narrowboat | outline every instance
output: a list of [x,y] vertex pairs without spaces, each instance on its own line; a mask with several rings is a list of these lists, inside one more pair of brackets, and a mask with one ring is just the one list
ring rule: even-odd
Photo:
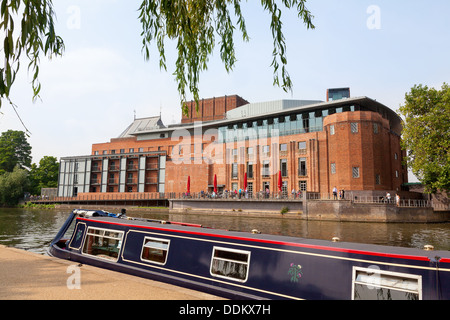
[[115,214],[100,210],[75,209],[70,215],[50,245],[48,251],[51,256],[143,277],[197,290],[232,299],[245,299],[276,300],[280,299],[347,300],[450,300],[450,252],[319,240],[262,234],[258,232],[244,232],[213,229],[197,225],[166,221],[128,217],[125,212]]

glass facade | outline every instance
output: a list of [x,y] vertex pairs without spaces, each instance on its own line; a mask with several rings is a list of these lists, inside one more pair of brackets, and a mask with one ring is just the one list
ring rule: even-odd
[[277,116],[272,116],[265,119],[261,119],[231,124],[226,126],[222,126],[218,128],[218,142],[220,143],[267,138],[274,136],[282,136],[298,134],[321,131],[323,130],[323,117],[328,115],[328,110],[319,110],[315,111],[294,114]]
[[323,131],[323,118],[334,113],[349,112],[362,110],[359,105],[350,105],[341,107],[322,109],[311,111],[307,111],[281,115],[274,115],[264,118],[247,121],[239,122],[218,127],[218,137],[217,142],[222,143],[257,139],[299,134],[311,132]]

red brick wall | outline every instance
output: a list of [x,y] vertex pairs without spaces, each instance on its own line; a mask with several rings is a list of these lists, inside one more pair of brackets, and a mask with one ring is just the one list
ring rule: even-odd
[[[286,136],[282,136],[265,141],[241,141],[234,144],[219,144],[215,150],[218,162],[210,164],[203,161],[200,154],[193,154],[195,148],[188,143],[181,156],[184,162],[180,163],[171,158],[173,149],[179,142],[167,138],[163,139],[138,141],[134,138],[114,139],[107,143],[93,144],[92,152],[98,151],[101,158],[103,150],[115,150],[118,155],[121,148],[128,152],[132,147],[136,153],[141,146],[144,152],[161,150],[167,153],[165,192],[186,192],[187,177],[191,176],[191,192],[206,191],[208,186],[213,184],[214,174],[217,174],[218,185],[225,185],[225,189],[231,189],[232,183],[237,182],[239,188],[243,187],[243,183],[246,165],[249,160],[246,154],[247,147],[253,147],[255,155],[264,144],[270,145],[270,159],[274,167],[273,175],[265,179],[261,175],[262,166],[260,157],[255,157],[253,161],[254,178],[248,178],[248,182],[253,182],[253,192],[261,191],[264,180],[270,182],[270,191],[276,191],[280,157],[288,159],[288,177],[283,177],[288,183],[288,194],[292,188],[298,189],[299,180],[307,180],[308,191],[324,193],[330,193],[335,185],[339,189],[354,190],[400,190],[402,182],[407,182],[407,171],[402,166],[403,153],[400,148],[400,138],[389,130],[389,121],[377,113],[366,111],[335,113],[324,118],[324,131]],[[238,179],[232,179],[232,158],[228,164],[225,156],[235,147],[240,152],[236,159],[238,163]],[[307,159],[307,177],[298,177],[298,161],[300,157]],[[301,140],[306,142],[307,153],[299,153],[298,144]],[[278,146],[284,142],[288,145],[287,154],[280,155]],[[352,167],[360,167],[360,178],[352,178]],[[210,137],[202,137],[205,153],[211,141]],[[358,133],[351,133],[351,122],[358,123]],[[331,174],[329,165],[336,162],[336,174]],[[335,125],[335,135],[330,135],[330,125]],[[376,175],[380,175],[380,184],[376,184]],[[374,122],[378,127],[378,133],[374,133]],[[192,143],[197,142],[197,139],[192,139]],[[149,193],[154,190],[146,189]]]
[[246,100],[237,95],[228,96],[218,97],[206,99],[200,99],[197,112],[196,105],[195,101],[191,101],[186,103],[188,108],[188,115],[182,114],[181,123],[189,123],[197,121],[203,121],[220,120],[225,118],[225,113],[228,111],[249,103]]

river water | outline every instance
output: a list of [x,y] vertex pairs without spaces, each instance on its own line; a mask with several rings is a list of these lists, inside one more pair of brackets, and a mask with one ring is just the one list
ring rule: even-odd
[[[257,229],[263,233],[329,240],[336,236],[342,241],[349,242],[420,248],[427,244],[433,245],[436,250],[450,250],[450,223],[424,224],[398,223],[362,223],[344,222],[306,221],[294,219],[262,218],[255,218],[243,216],[218,216],[174,214],[139,212],[131,212],[127,215],[132,216],[201,224],[208,227],[249,232],[253,229]],[[70,213],[61,209],[18,209],[0,208],[0,244],[10,246],[44,254],[51,241]]]

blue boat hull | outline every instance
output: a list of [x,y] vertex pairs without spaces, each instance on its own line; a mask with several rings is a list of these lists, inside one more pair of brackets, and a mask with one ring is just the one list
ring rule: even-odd
[[[450,299],[450,256],[448,251],[434,251],[348,243],[236,232],[195,227],[107,217],[81,217],[73,214],[68,220],[74,220],[74,230],[70,238],[63,241],[65,230],[60,231],[48,250],[51,256],[169,283],[233,299],[302,299],[325,300],[375,299],[405,299],[446,300]],[[103,246],[101,254],[93,250],[95,241],[109,241],[116,239],[116,245],[112,247]],[[68,222],[62,229],[70,227]]]

